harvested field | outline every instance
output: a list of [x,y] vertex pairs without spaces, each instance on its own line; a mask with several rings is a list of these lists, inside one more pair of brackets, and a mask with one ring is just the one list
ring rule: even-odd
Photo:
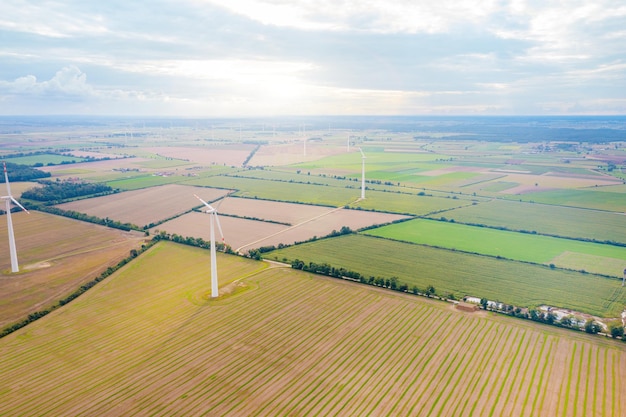
[[44,213],[32,211],[30,215],[20,212],[12,214],[20,272],[15,274],[10,273],[10,263],[7,236],[6,216],[0,216],[0,252],[2,256],[0,260],[0,329],[25,318],[29,314],[47,307],[66,296],[85,283],[95,278],[108,267],[114,265],[128,256],[131,249],[138,249],[144,241],[142,234],[125,232]]
[[540,175],[510,174],[503,178],[503,181],[519,183],[519,186],[502,191],[505,194],[523,194],[542,190],[565,189],[591,187],[600,186],[615,185],[622,182],[617,179],[609,177],[584,178],[565,176],[561,176],[550,173],[550,175],[546,174]]
[[103,218],[108,218],[125,223],[126,222],[142,227],[184,213],[202,204],[194,197],[195,193],[206,201],[213,201],[228,194],[228,190],[205,188],[172,184],[125,192],[71,202],[57,205],[58,209],[71,210]]
[[246,159],[255,147],[254,145],[237,144],[237,145],[210,146],[202,147],[178,147],[174,146],[170,147],[149,147],[141,149],[163,157],[176,159],[209,165],[214,164],[234,166],[241,166]]
[[[27,190],[36,187],[41,186],[35,182],[11,182],[10,185],[11,189],[11,193],[13,197],[19,199],[22,193]],[[0,192],[2,195],[6,195],[6,185],[2,184],[4,185],[0,185]],[[0,209],[0,210],[4,210],[4,204]]]
[[[257,241],[286,230],[288,226],[272,223],[232,217],[221,215],[219,220],[224,234],[224,241],[234,249],[251,242]],[[209,217],[206,213],[192,212],[166,222],[155,227],[151,232],[164,231],[170,234],[176,234],[185,237],[199,237],[207,241],[210,241],[210,232]],[[220,239],[219,235],[216,230],[216,239]]]
[[207,287],[207,277],[197,265],[209,260],[208,251],[162,242],[71,304],[1,340],[0,415],[192,415],[272,416],[283,415],[382,415],[457,416],[520,415],[570,416],[581,415],[623,416],[625,409],[620,399],[626,394],[626,353],[619,342],[501,317],[456,311],[448,305],[352,283],[318,277],[287,268],[261,269],[242,258],[219,256],[227,281],[241,277],[248,290],[222,300],[196,304],[191,295]]
[[284,223],[288,223],[292,225],[297,224],[314,217],[321,215],[330,211],[329,207],[290,203],[285,203],[265,200],[242,198],[226,198],[219,204],[219,212],[242,217],[254,218],[273,221]]
[[142,158],[123,158],[121,159],[103,160],[99,161],[70,164],[63,165],[47,166],[39,168],[42,171],[51,173],[53,178],[62,177],[75,176],[79,173],[81,178],[89,179],[92,176],[100,176],[106,173],[111,173],[115,169],[134,169],[139,168],[137,164],[146,160]]
[[[339,231],[344,225],[354,230],[378,224],[383,224],[406,218],[406,216],[337,208],[333,209],[325,207],[267,201],[255,199],[227,198],[218,207],[222,228],[225,235],[225,242],[233,248],[245,251],[265,246],[277,245],[281,243],[287,245],[330,234],[333,230]],[[209,241],[209,220],[200,218],[201,213],[190,213],[159,225],[154,229],[185,236],[201,237]],[[225,215],[254,217],[275,222],[290,223],[292,226],[261,221],[223,216]]]
[[252,166],[271,166],[290,165],[296,163],[315,161],[329,156],[344,153],[345,147],[333,147],[316,143],[312,141],[308,141],[306,145],[306,155],[304,151],[304,144],[302,139],[295,142],[287,144],[275,144],[262,146],[255,154],[249,163]]

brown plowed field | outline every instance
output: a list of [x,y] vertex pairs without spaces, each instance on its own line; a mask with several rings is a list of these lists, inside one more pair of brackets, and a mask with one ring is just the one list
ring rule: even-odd
[[219,208],[219,212],[242,217],[254,218],[279,222],[294,225],[332,210],[327,207],[302,204],[288,203],[279,202],[264,200],[240,198],[231,198],[229,197],[220,202]]
[[241,277],[248,290],[231,297],[197,303],[192,295],[207,289],[209,252],[163,241],[112,276],[65,307],[0,340],[0,374],[0,415],[186,415],[271,416],[296,415],[389,416],[623,416],[626,410],[621,400],[626,394],[626,352],[622,342],[490,314],[460,312],[443,303],[349,282],[314,276],[288,268],[262,268],[262,263],[220,254],[217,261],[223,284]]
[[108,195],[94,198],[86,199],[58,205],[62,210],[71,210],[95,216],[134,224],[140,227],[166,219],[185,212],[202,204],[194,197],[195,193],[206,201],[212,201],[228,194],[226,190],[172,184]]
[[[277,202],[256,199],[234,198],[226,198],[216,206],[220,213],[267,220],[290,224],[286,225],[220,215],[220,221],[225,237],[225,242],[235,249],[240,249],[244,252],[264,246],[283,244],[287,245],[330,234],[334,230],[339,231],[344,225],[354,230],[377,224],[382,224],[405,218],[406,216],[372,212]],[[156,226],[154,230],[165,231],[171,234],[199,237],[209,241],[209,219],[200,217],[200,213],[190,213]]]
[[83,284],[95,278],[108,267],[116,264],[129,255],[131,249],[138,249],[144,241],[142,234],[135,232],[131,233],[39,212],[32,211],[30,215],[22,212],[12,214],[20,272],[15,274],[10,273],[10,261],[7,236],[6,215],[0,216],[0,287],[0,328],[23,319],[29,314],[46,308],[68,295]]
[[[249,242],[253,242],[266,237],[286,230],[288,226],[277,224],[225,216],[220,216],[219,221],[224,234],[224,241],[235,249]],[[199,237],[207,241],[210,241],[210,220],[208,214],[197,212],[192,212],[156,226],[151,232],[164,231],[170,234],[177,234],[184,237]],[[221,240],[219,232],[215,229],[216,239]]]

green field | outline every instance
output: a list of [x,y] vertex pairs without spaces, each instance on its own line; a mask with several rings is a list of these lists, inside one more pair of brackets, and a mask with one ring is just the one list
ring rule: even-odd
[[415,215],[427,215],[433,213],[437,213],[451,209],[472,205],[467,196],[460,198],[453,198],[449,195],[446,197],[441,197],[429,195],[407,194],[402,194],[369,190],[366,190],[366,199],[350,204],[350,207],[368,210],[374,210]]
[[[366,156],[366,168],[368,172],[375,171],[396,172],[399,170],[409,167],[413,170],[423,164],[429,164],[440,158],[446,158],[445,155],[433,153],[418,153],[384,152],[364,145],[363,150]],[[341,171],[351,171],[356,173],[360,172],[361,166],[361,156],[359,150],[353,147],[349,153],[331,156],[315,161],[291,165],[292,168],[308,171],[329,169]]]
[[626,303],[626,287],[621,287],[621,281],[573,271],[554,269],[544,266],[475,255],[355,234],[337,238],[325,239],[274,251],[265,255],[270,259],[291,261],[297,259],[307,262],[324,263],[358,272],[365,276],[397,277],[401,282],[423,289],[432,284],[439,294],[446,295],[450,293],[460,297],[468,295],[487,298],[519,306],[534,306],[545,304],[607,317],[618,317]]
[[619,212],[624,212],[626,205],[626,197],[622,192],[598,191],[595,189],[569,189],[567,190],[559,190],[538,192],[512,196],[507,196],[506,199],[514,199],[522,201],[542,203],[554,205],[595,209]]
[[1,363],[0,415],[225,415],[248,416],[325,415],[359,416],[372,415],[466,416],[513,415],[583,415],[622,416],[625,409],[620,400],[626,393],[626,353],[619,342],[500,316],[457,312],[446,303],[308,274],[288,268],[268,268],[266,264],[231,256],[217,256],[222,283],[241,278],[244,288],[232,296],[210,302],[201,298],[208,286],[208,251],[161,242],[70,304],[0,340]]
[[[480,224],[495,227],[504,227],[514,230],[535,231],[539,233],[567,237],[591,239],[599,241],[610,241],[626,243],[626,217],[620,213],[538,204],[500,200],[493,200],[479,204],[466,206],[445,213],[445,217],[463,223]],[[438,214],[433,218],[440,218]]]
[[[140,174],[134,175],[132,173],[130,178],[117,179],[106,181],[106,184],[116,189],[126,190],[127,191],[163,185],[183,182],[187,180],[187,178],[176,176],[161,176],[149,174]],[[127,178],[130,175],[126,174]]]
[[[584,269],[589,272],[621,277],[626,263],[626,247],[622,247],[532,234],[507,231],[425,219],[416,219],[409,221],[390,225],[364,232],[369,235],[402,241],[493,256],[498,256],[519,261],[548,264],[552,263],[559,267],[573,269]],[[620,267],[615,268],[615,264],[591,263],[585,268],[579,268],[575,265],[568,264],[566,259],[557,258],[566,253],[579,254],[583,256],[615,259]]]

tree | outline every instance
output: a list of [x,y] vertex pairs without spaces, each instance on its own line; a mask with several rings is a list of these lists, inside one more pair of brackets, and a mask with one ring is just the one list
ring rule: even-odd
[[592,319],[588,319],[585,324],[584,327],[585,332],[589,333],[590,334],[597,334],[601,329],[599,324]]
[[397,290],[398,288],[398,281],[396,277],[391,277],[389,281],[390,281],[390,283],[389,287],[393,290]]
[[541,321],[542,319],[542,314],[536,309],[529,309],[529,311],[530,319],[534,321]]
[[559,322],[560,325],[564,327],[573,327],[574,323],[575,323],[575,319],[573,316],[569,315],[568,316],[564,316]]
[[482,308],[486,310],[488,305],[488,300],[485,298],[481,298],[480,303],[482,307]]
[[435,294],[435,290],[434,286],[430,285],[429,284],[426,291],[429,298]]
[[624,336],[624,328],[621,322],[622,321],[613,321],[608,324],[608,329],[610,334],[612,338],[615,338]]

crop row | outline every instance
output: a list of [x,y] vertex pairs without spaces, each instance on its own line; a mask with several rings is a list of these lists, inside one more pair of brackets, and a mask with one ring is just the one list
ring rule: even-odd
[[562,333],[500,318],[453,312],[443,305],[342,281],[321,278],[288,268],[266,268],[266,264],[231,256],[218,256],[222,284],[245,276],[246,291],[216,300],[201,299],[208,286],[208,251],[162,241],[77,300],[0,341],[4,361],[0,365],[0,414],[55,415],[137,414],[146,415],[340,415],[570,415],[586,401],[584,414],[620,415],[619,397],[626,393],[626,354],[617,347],[575,334]]

